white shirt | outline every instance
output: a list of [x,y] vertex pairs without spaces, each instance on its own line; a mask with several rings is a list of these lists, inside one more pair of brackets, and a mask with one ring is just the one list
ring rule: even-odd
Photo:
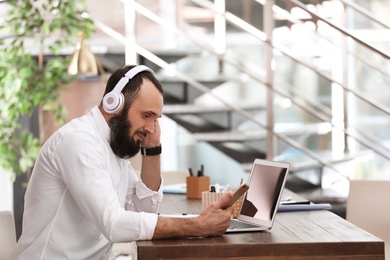
[[157,192],[151,191],[136,175],[133,168],[128,160],[119,159],[112,151],[109,142],[110,130],[103,116],[98,108],[94,107],[87,115],[73,120],[58,130],[42,147],[36,162],[25,196],[25,206],[23,220],[23,232],[9,259],[108,259],[113,242],[125,242],[151,239],[157,222],[157,215],[158,207],[162,199],[162,188]]

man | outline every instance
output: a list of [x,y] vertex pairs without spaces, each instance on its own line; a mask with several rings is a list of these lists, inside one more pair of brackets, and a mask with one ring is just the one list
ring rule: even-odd
[[[160,174],[160,155],[161,151],[159,119],[162,115],[163,101],[163,91],[153,72],[145,66],[128,66],[112,74],[108,81],[104,96],[100,105],[92,109],[87,115],[73,120],[55,132],[42,147],[35,164],[25,197],[25,206],[22,234],[9,259],[109,259],[112,243],[141,240],[191,236],[213,236],[223,234],[228,227],[233,209],[227,206],[232,195],[228,194],[223,199],[207,208],[197,218],[164,218],[156,214],[162,198],[162,180]],[[139,180],[128,159],[138,153],[141,148],[142,155],[142,168]]]

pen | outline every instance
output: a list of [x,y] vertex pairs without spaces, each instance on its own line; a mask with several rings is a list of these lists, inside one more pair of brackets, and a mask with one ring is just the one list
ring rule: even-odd
[[192,168],[189,168],[189,172],[190,176],[193,176],[193,173]]
[[204,176],[204,167],[205,166],[201,165],[201,168],[198,172],[198,177]]

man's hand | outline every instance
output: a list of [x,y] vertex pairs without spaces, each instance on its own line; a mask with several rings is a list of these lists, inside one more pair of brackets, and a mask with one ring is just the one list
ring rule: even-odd
[[211,204],[196,218],[173,218],[159,217],[154,233],[153,239],[157,239],[179,237],[199,237],[216,236],[224,234],[230,223],[230,220],[234,211],[232,206],[228,206],[229,202],[232,197],[232,193],[228,193],[218,201]]
[[141,141],[141,146],[145,148],[149,148],[159,146],[160,144],[160,139],[161,131],[158,119],[155,119],[152,125],[152,127],[148,127],[147,130],[145,138]]
[[[161,168],[160,163],[160,156],[143,156],[142,161],[141,178],[143,182],[147,187],[153,191],[157,191],[160,187],[161,183],[160,168]],[[144,148],[150,148],[155,147],[160,145],[160,137],[161,131],[159,123],[158,118],[157,118],[152,121],[144,128],[145,132],[145,138],[141,141],[140,145]]]
[[204,227],[201,229],[205,232],[204,236],[223,235],[230,224],[230,220],[234,211],[233,207],[228,205],[233,196],[231,192],[226,194],[220,200],[211,204],[200,214],[199,218],[200,222],[204,224]]

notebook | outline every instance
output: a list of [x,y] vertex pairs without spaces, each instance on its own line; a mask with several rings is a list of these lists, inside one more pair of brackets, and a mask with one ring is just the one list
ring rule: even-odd
[[290,164],[286,162],[281,162],[259,159],[255,159],[251,171],[248,181],[249,189],[244,196],[237,219],[232,219],[229,227],[225,233],[237,232],[260,231],[270,230],[272,228],[275,218],[279,203],[281,199],[287,176],[290,168]]

